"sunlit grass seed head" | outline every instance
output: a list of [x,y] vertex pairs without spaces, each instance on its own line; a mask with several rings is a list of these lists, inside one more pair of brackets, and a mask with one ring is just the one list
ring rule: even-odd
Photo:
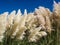
[[[0,40],[3,39],[4,36],[3,33],[5,32],[5,36],[8,38],[9,36],[11,39],[15,39],[15,40],[23,40],[26,36],[25,36],[27,34],[26,31],[28,31],[29,34],[28,35],[27,38],[29,42],[35,42],[38,41],[41,38],[48,35],[48,33],[51,33],[52,30],[51,20],[50,20],[51,18],[50,17],[51,16],[51,11],[47,8],[40,6],[39,8],[35,8],[35,11],[33,13],[27,13],[27,10],[25,9],[24,14],[22,15],[22,13],[21,13],[20,8],[16,14],[16,11],[15,10],[11,12],[9,15],[8,13],[4,13],[2,15],[0,15],[0,19],[1,20],[0,23],[1,25],[0,25],[0,31],[1,33],[0,34],[1,36],[0,36],[1,37]],[[55,9],[55,8],[58,8],[58,6],[56,7],[56,6],[54,6],[54,11],[53,12],[55,12],[55,13],[60,14],[58,13],[59,11],[58,9]],[[3,20],[3,18],[5,19]],[[7,31],[5,31],[6,29]],[[6,16],[6,15],[8,15]],[[47,32],[49,32],[47,33]],[[55,4],[56,5],[56,4]]]
[[3,37],[4,39],[4,34],[6,30],[6,24],[8,12],[6,12],[0,15],[0,42],[2,42]]

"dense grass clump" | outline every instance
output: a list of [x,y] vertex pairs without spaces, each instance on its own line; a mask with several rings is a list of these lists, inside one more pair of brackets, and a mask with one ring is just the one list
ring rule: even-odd
[[0,15],[0,45],[60,45],[60,2],[58,3],[57,4],[54,0],[53,11],[52,12],[47,8],[45,8],[41,6],[37,9],[37,7],[33,13],[29,13],[27,14],[26,8],[23,15],[22,14],[20,10],[20,8],[17,13],[17,15],[15,10],[9,14],[7,13],[9,12],[4,12],[4,13]]

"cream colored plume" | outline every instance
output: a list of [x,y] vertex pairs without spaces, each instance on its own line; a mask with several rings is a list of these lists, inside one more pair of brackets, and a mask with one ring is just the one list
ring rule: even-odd
[[47,8],[45,8],[41,6],[40,5],[39,10],[42,16],[43,14],[44,18],[46,16],[50,16],[50,12],[51,13],[49,9]]
[[27,16],[26,22],[27,22],[31,21],[34,15],[32,14],[34,13],[29,13]]
[[[6,35],[9,35],[10,36],[11,33],[13,32],[13,30],[15,29],[16,25],[13,25],[13,20],[14,20],[15,14],[17,12],[15,10],[13,11],[8,15],[8,18],[7,18],[7,25],[9,26],[7,27],[7,32],[6,32]],[[9,28],[11,29],[9,30]],[[10,31],[11,33],[9,33]],[[12,25],[13,25],[13,26]],[[13,27],[14,26],[14,27]],[[12,30],[12,31],[11,31]]]
[[52,29],[51,24],[51,23],[49,18],[50,17],[46,16],[46,24],[45,25],[47,32],[51,33],[51,29],[52,31],[51,27]]
[[[14,38],[16,36],[16,33],[18,32],[19,28],[18,28],[18,25],[19,25],[21,19],[21,15],[22,15],[20,9],[18,11],[17,14],[15,15],[15,18],[14,18],[14,23],[12,28],[13,31],[11,37]],[[15,26],[15,27],[14,27]],[[14,30],[13,29],[14,29]]]
[[54,0],[54,4],[53,15],[54,21],[56,21],[58,25],[59,28],[60,26],[60,2],[56,3]]
[[34,28],[30,29],[30,35],[28,37],[29,42],[37,42],[35,41],[39,40],[39,38],[40,38],[47,35],[47,33],[43,31],[40,31],[42,27],[37,27],[39,28]]
[[19,31],[16,33],[16,38],[22,40],[24,36],[26,29],[27,29],[25,25],[27,16],[27,12],[25,8],[24,15],[22,15],[22,17],[18,26]]
[[60,5],[54,1],[54,7],[53,12],[54,12],[56,16],[60,14]]
[[0,42],[2,42],[3,37],[4,39],[4,34],[6,30],[6,28],[7,18],[8,12],[6,12],[0,15]]
[[[51,29],[51,23],[50,25],[51,21],[50,23],[51,15],[51,13],[49,9],[47,8],[43,8],[45,7],[40,6],[38,10],[37,7],[35,10],[36,16],[38,20],[38,24],[39,22],[40,26],[43,26],[41,27],[45,30],[49,28],[50,31]],[[47,19],[46,20],[46,18],[47,18]],[[46,26],[45,27],[45,25],[46,25]]]
[[11,12],[9,16],[8,14],[8,21],[9,25],[12,25],[13,24],[13,20],[15,16],[16,11],[15,10]]
[[40,26],[43,26],[41,27],[45,29],[45,20],[43,16],[41,15],[37,15],[38,22]]
[[27,16],[26,23],[27,28],[29,29],[34,25],[38,22],[37,21],[36,16],[33,15],[33,13],[29,13]]
[[14,23],[19,23],[20,20],[22,16],[21,17],[22,14],[20,10],[20,8],[15,16],[14,21]]

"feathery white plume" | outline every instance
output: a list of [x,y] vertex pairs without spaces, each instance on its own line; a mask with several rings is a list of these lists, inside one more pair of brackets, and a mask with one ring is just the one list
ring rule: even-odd
[[14,23],[13,22],[15,15],[16,11],[15,10],[11,12],[9,16],[8,14],[8,22],[10,25]]
[[19,30],[16,34],[16,38],[19,39],[23,39],[19,37],[22,37],[20,36],[24,37],[24,34],[23,34],[26,29],[25,24],[27,16],[27,12],[25,8],[24,14],[21,19],[20,22],[19,27],[18,25]]
[[35,42],[40,38],[47,35],[47,33],[43,31],[40,31],[42,27],[37,27],[39,28],[34,28],[30,30],[30,35],[28,36],[29,42]]
[[8,13],[6,12],[0,15],[0,42],[2,42],[3,37],[4,39],[4,34],[6,30],[6,25],[7,17]]

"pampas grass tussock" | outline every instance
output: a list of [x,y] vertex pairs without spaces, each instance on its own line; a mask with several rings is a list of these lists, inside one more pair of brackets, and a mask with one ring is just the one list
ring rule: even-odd
[[58,3],[57,4],[54,0],[54,6],[53,4],[54,8],[53,6],[53,12],[52,12],[47,8],[40,6],[38,7],[40,8],[35,8],[35,10],[32,14],[32,11],[31,13],[27,13],[27,12],[26,8],[23,15],[20,10],[20,8],[17,13],[17,15],[15,10],[13,11],[9,14],[7,13],[9,12],[6,12],[0,15],[0,41],[1,43],[0,44],[3,45],[59,45],[60,44],[59,40],[60,42],[60,32],[59,34],[60,30],[60,2]]

